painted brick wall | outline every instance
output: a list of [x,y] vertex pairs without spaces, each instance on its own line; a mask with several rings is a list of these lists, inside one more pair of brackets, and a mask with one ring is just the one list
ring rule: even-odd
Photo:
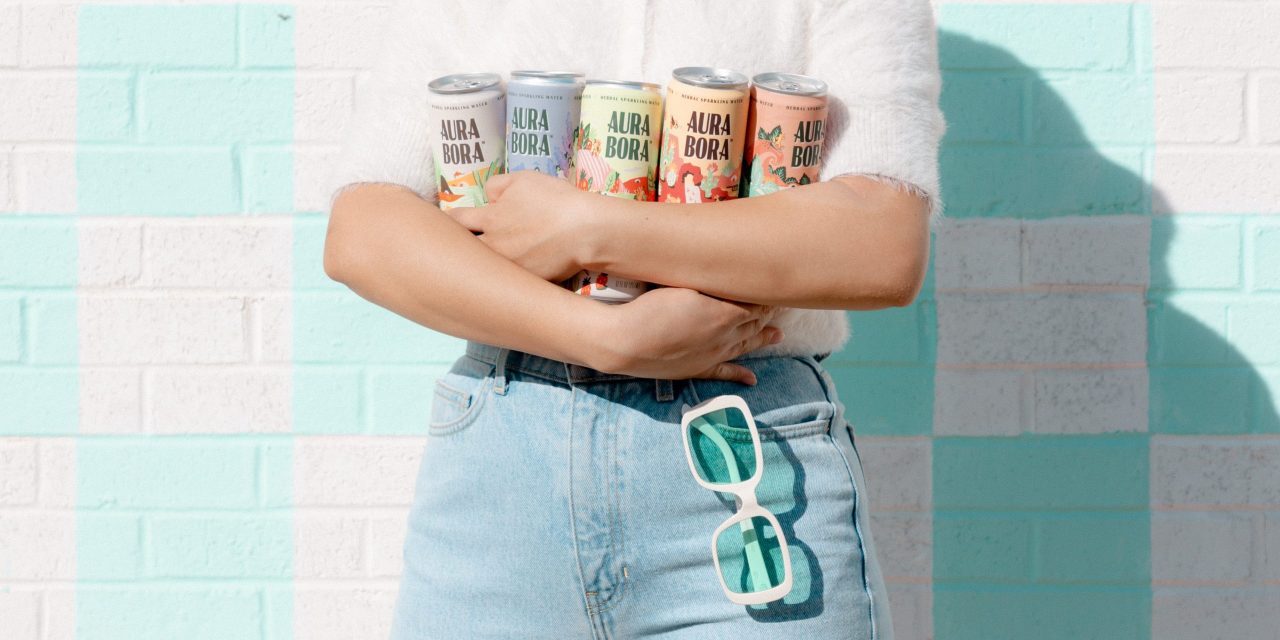
[[[415,327],[327,281],[320,269],[328,168],[376,50],[384,3],[355,0],[283,5],[5,2],[0,9],[0,637],[22,639],[364,638],[385,636],[399,572],[399,549],[433,380],[461,350],[460,341]],[[854,342],[827,362],[859,435],[878,540],[900,638],[1268,638],[1280,620],[1280,339],[1280,53],[1280,4],[1269,1],[1162,2],[938,3],[947,133],[942,160],[948,219],[936,229],[930,281],[916,305],[853,315]]]

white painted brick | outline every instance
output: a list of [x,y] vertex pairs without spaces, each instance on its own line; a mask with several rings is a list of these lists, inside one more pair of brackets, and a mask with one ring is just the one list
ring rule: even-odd
[[328,212],[331,196],[338,186],[333,183],[332,169],[340,162],[340,146],[300,146],[295,147],[293,172],[294,182],[294,206],[297,211],[317,211]]
[[6,513],[0,520],[0,573],[5,579],[26,580],[69,580],[75,578],[75,518],[73,513],[22,513]]
[[258,362],[281,364],[291,364],[292,354],[292,298],[288,295],[269,295],[255,298],[251,300],[252,317],[255,324],[254,332],[256,343],[254,350]]
[[1025,222],[1023,235],[1026,260],[1024,280],[1027,285],[1061,284],[1082,285],[1145,285],[1149,280],[1150,223],[1148,219],[1134,216],[1070,218]]
[[160,433],[260,433],[289,431],[291,424],[291,376],[288,370],[224,369],[208,370],[163,369],[150,373],[147,380],[148,418],[149,431]]
[[28,149],[19,150],[12,154],[14,162],[14,186],[16,210],[27,213],[74,213],[77,209],[76,153],[71,149]]
[[243,362],[247,354],[244,326],[244,299],[223,297],[187,297],[172,295],[161,297],[103,297],[82,294],[79,298],[78,317],[80,340],[80,360],[82,364],[199,363]]
[[1018,371],[978,370],[938,370],[935,380],[934,429],[935,435],[966,436],[1013,436],[1022,432],[1025,421],[1023,416],[1024,374]]
[[364,576],[365,521],[361,519],[321,514],[307,514],[299,513],[294,516],[294,576],[301,578],[351,578]]
[[1225,67],[1248,68],[1280,59],[1280,40],[1273,36],[1280,31],[1280,7],[1268,3],[1180,2],[1158,2],[1152,7],[1154,60],[1157,68],[1214,68]]
[[18,65],[20,56],[20,21],[21,5],[13,4],[9,5],[0,5],[0,67],[14,67]]
[[1155,134],[1157,142],[1194,143],[1221,143],[1238,141],[1242,136],[1245,119],[1244,107],[1245,75],[1237,73],[1155,73]]
[[1262,561],[1257,573],[1263,580],[1273,583],[1280,582],[1280,514],[1272,512],[1264,515],[1262,521],[1262,532],[1259,544],[1262,555]]
[[374,517],[369,522],[370,530],[368,554],[370,577],[401,577],[403,570],[403,548],[408,528],[408,509],[393,517]]
[[932,575],[932,516],[926,513],[899,513],[877,513],[872,516],[872,527],[875,544],[883,575],[887,581],[906,580],[928,580]]
[[1029,293],[1025,294],[947,294],[938,296],[938,362],[964,364],[993,363],[1144,363],[1146,355],[1146,313],[1142,294],[1136,293],[1096,294]]
[[1227,214],[1280,212],[1280,181],[1274,178],[1280,174],[1280,154],[1274,150],[1163,150],[1157,149],[1155,153],[1154,170],[1155,187],[1164,195],[1156,213],[1216,213]]
[[1261,142],[1272,144],[1280,143],[1280,75],[1263,75],[1257,78],[1255,110],[1253,120],[1257,126],[1257,136]]
[[932,507],[932,476],[931,441],[922,438],[878,437],[858,437],[857,442],[858,451],[863,464],[872,510],[876,512],[897,511],[929,511]]
[[23,5],[22,23],[21,64],[25,67],[74,67],[76,63],[78,14],[79,4],[43,4],[27,3]]
[[45,627],[43,640],[76,640],[77,636],[75,593],[75,588],[46,588],[44,595]]
[[86,218],[77,221],[78,261],[79,285],[90,287],[117,287],[135,284],[141,272],[142,228],[139,223]]
[[1250,573],[1253,543],[1253,517],[1247,514],[1157,512],[1152,514],[1151,528],[1152,542],[1152,579],[1157,582],[1198,583],[1226,582],[1246,579]]
[[379,52],[387,12],[385,7],[366,3],[327,4],[302,4],[297,7],[295,42],[296,66],[300,69],[364,69],[372,66]]
[[79,371],[80,433],[136,433],[142,430],[142,387],[140,370],[133,369],[81,367]]
[[28,72],[23,74],[0,74],[0,95],[4,96],[4,117],[0,119],[0,140],[21,141],[74,141],[76,132],[76,77],[65,73],[51,74],[36,74]]
[[9,148],[0,145],[0,212],[11,212],[17,210],[17,198],[15,186],[15,162]]
[[344,506],[353,505],[409,506],[412,501],[415,482],[424,442],[423,438],[401,437],[316,437],[296,439],[294,451],[294,501],[299,506],[324,505]]
[[1153,438],[1151,445],[1150,493],[1153,506],[1223,505],[1280,506],[1280,438],[1227,437],[1213,438],[1167,436]]
[[348,640],[352,638],[378,638],[389,637],[396,593],[393,589],[376,589],[361,587],[338,587],[326,588],[296,587],[293,598],[294,624],[294,637],[312,640]]
[[894,637],[899,640],[933,640],[934,636],[932,613],[933,605],[932,588],[926,584],[892,584],[888,587],[894,633]]
[[344,131],[352,112],[354,79],[351,75],[333,76],[314,76],[300,75],[295,79],[294,136],[296,141],[341,143],[343,139]]
[[936,287],[940,289],[998,289],[1019,287],[1021,279],[1021,222],[1017,220],[961,220],[945,222],[938,227],[936,234],[935,261]]
[[1148,420],[1148,374],[1145,368],[1128,370],[1040,370],[1034,374],[1034,432],[1048,434],[1075,434],[1146,431]]
[[196,221],[156,222],[148,224],[144,234],[143,254],[146,265],[145,284],[156,287],[288,288],[290,283],[292,241],[291,220],[269,220],[200,222]]
[[1232,639],[1255,639],[1274,638],[1276,630],[1280,625],[1280,589],[1183,589],[1163,588],[1154,590],[1152,605],[1153,620],[1151,637],[1163,640],[1203,640],[1209,638]]
[[37,472],[37,451],[36,440],[29,438],[0,438],[0,505],[28,505],[36,502],[38,481]]
[[[19,590],[7,587],[0,582],[0,619],[3,623],[5,636],[17,640],[40,640],[39,632],[41,613],[41,593],[34,590]],[[4,19],[3,11],[0,11],[0,20]]]
[[75,506],[76,490],[76,455],[77,439],[72,437],[39,438],[39,503],[45,508],[71,508]]

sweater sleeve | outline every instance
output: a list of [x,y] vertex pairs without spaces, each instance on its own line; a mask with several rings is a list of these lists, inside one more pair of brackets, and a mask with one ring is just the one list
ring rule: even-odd
[[389,183],[407,187],[429,201],[438,201],[431,150],[432,127],[428,117],[428,81],[445,73],[447,68],[458,68],[449,52],[453,49],[446,40],[451,32],[436,25],[435,12],[413,1],[400,1],[390,12],[383,29],[379,56],[369,76],[357,86],[355,110],[348,125],[342,151],[330,173],[330,204],[345,187],[361,183]]
[[941,86],[933,12],[929,0],[824,0],[810,17],[807,73],[828,82],[830,99],[821,180],[848,174],[866,175],[927,198],[935,221],[942,212],[937,149],[946,126],[938,103]]

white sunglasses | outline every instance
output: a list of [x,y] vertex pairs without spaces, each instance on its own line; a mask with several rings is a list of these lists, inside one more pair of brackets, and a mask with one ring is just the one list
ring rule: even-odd
[[[713,532],[711,542],[711,552],[723,590],[731,602],[746,605],[761,604],[781,599],[791,590],[792,571],[786,538],[776,516],[758,503],[755,490],[763,474],[763,452],[756,423],[744,399],[736,395],[721,395],[707,400],[693,407],[684,406],[681,424],[681,437],[690,469],[698,483],[705,488],[734,494],[737,510]],[[749,430],[754,456],[750,458],[734,449],[726,435],[739,437],[743,428]]]

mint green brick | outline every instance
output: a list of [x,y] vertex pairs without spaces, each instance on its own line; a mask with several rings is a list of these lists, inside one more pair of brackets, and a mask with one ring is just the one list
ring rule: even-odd
[[77,299],[75,293],[48,293],[28,296],[25,307],[28,362],[41,365],[75,365],[78,361],[78,352]]
[[119,214],[130,215],[198,215],[235,213],[241,210],[239,183],[231,147],[221,149],[173,149],[163,148],[139,149],[81,148],[77,154],[78,188],[77,199],[79,213],[93,215]]
[[141,519],[137,514],[117,514],[106,511],[79,510],[76,514],[76,575],[79,580],[96,581],[137,579],[143,575],[144,552],[142,544],[143,538]]
[[1029,583],[1032,577],[1032,523],[1026,517],[986,516],[975,514],[952,514],[939,512],[933,515],[933,578],[935,583],[962,582]]
[[1251,411],[1250,388],[1256,374],[1245,362],[1233,367],[1153,367],[1149,373],[1149,430],[1154,433],[1175,434],[1241,434],[1249,432]]
[[292,73],[239,72],[235,73],[159,73],[142,76],[139,98],[145,106],[141,126],[142,143],[185,144],[219,144],[267,142],[292,143],[294,80]]
[[464,352],[465,341],[426,328],[370,303],[353,294],[294,293],[294,363],[450,363]]
[[76,102],[77,116],[77,141],[81,143],[90,142],[117,142],[129,140],[134,133],[134,77],[132,73],[110,72],[85,72],[78,74]]
[[264,617],[261,593],[257,589],[195,585],[120,586],[114,585],[90,586],[78,585],[75,601],[76,640],[231,640],[257,640],[263,637],[261,633]]
[[1252,230],[1254,250],[1252,269],[1254,285],[1255,289],[1270,291],[1280,290],[1280,225],[1266,225],[1258,227]]
[[1270,434],[1280,433],[1280,413],[1277,409],[1280,404],[1280,367],[1259,369],[1257,378],[1253,380],[1251,391],[1253,404],[1251,420],[1252,432]]
[[1151,75],[1070,73],[1050,76],[1033,85],[1031,108],[1032,117],[1031,130],[1033,143],[1054,145],[1105,144],[1152,145],[1154,138],[1154,94],[1153,81]]
[[1151,597],[1149,588],[1074,588],[1070,587],[1027,589],[1022,587],[992,588],[937,586],[934,593],[933,623],[940,640],[1130,640],[1150,638]]
[[449,365],[439,365],[432,367],[419,367],[406,371],[374,371],[370,380],[371,430],[377,434],[425,435],[432,399],[435,380],[449,370]]
[[244,178],[243,191],[245,195],[245,210],[251,213],[264,213],[291,214],[294,210],[293,175],[293,154],[291,148],[252,148],[242,151]]
[[1024,436],[1014,438],[935,438],[933,445],[933,492],[935,509],[1044,510],[1079,509],[1146,509],[1148,502],[1148,449],[1146,436]]
[[926,435],[933,432],[934,366],[865,366],[832,364],[827,368],[836,384],[839,397],[846,408],[846,416],[858,435]]
[[856,311],[847,314],[853,337],[844,351],[832,356],[832,361],[853,362],[914,363],[923,361],[921,343],[929,337],[924,330],[927,319],[923,316],[932,309],[917,303],[906,307],[896,307],[873,311]]
[[1141,177],[1145,162],[1140,152],[1125,148],[1109,149],[1067,149],[1028,147],[1022,148],[969,148],[951,145],[940,152],[943,195],[949,217],[1006,217],[1039,218],[1072,215],[1111,215],[1149,212],[1148,188]]
[[258,476],[261,480],[259,505],[268,508],[293,508],[293,446],[291,437],[275,437],[260,446],[257,453],[258,467]]
[[1136,513],[1077,513],[1036,517],[1037,535],[1037,581],[1042,583],[1131,585],[1140,587],[1149,585],[1151,577],[1150,538],[1150,512],[1140,511]]
[[1175,364],[1186,365],[1225,365],[1242,362],[1226,339],[1227,303],[1221,300],[1165,299],[1148,299],[1148,364],[1152,366]]
[[362,378],[359,370],[354,368],[342,370],[314,367],[296,367],[293,376],[293,429],[294,433],[326,434],[362,433],[366,431],[362,417]]
[[1240,222],[1238,218],[1205,220],[1165,216],[1153,218],[1151,224],[1151,289],[1156,290],[1222,289],[1238,289],[1242,284],[1241,273],[1242,255]]
[[6,296],[0,297],[0,363],[12,363],[22,359],[24,350],[23,313],[22,299],[16,296]]
[[80,440],[77,449],[77,506],[82,509],[121,508],[249,508],[257,505],[257,475],[255,449],[251,444],[216,439],[183,437],[178,439],[154,437],[124,437],[107,440]]
[[296,11],[292,5],[265,5],[239,5],[241,60],[244,65],[251,68],[291,68],[295,66],[295,39]]
[[[1007,6],[995,6],[980,4],[951,4],[941,6],[938,21],[942,31],[939,41],[940,62],[946,69],[1118,69],[1130,65],[1130,5],[1117,3],[1079,6],[1046,4]],[[973,46],[964,39],[996,45],[989,47]]]
[[347,292],[347,287],[329,278],[324,271],[323,260],[328,218],[324,215],[300,215],[295,218],[293,229],[293,286],[295,291],[315,289],[326,290],[333,292]]
[[1280,303],[1268,302],[1247,302],[1231,305],[1228,310],[1230,333],[1230,342],[1240,350],[1242,358],[1247,362],[1255,365],[1280,364]]
[[111,5],[89,4],[80,7],[78,19],[78,63],[82,68],[131,65],[174,68],[197,67],[233,67],[237,60],[236,31],[236,7],[232,5]]
[[293,638],[294,618],[293,588],[287,586],[283,587],[266,586],[262,589],[265,603],[264,637],[268,640],[286,640]]
[[291,516],[259,514],[242,515],[157,515],[149,518],[149,548],[152,560],[148,575],[163,578],[292,578],[293,536],[293,521]]
[[9,367],[0,369],[0,435],[40,435],[73,434],[78,430],[79,412],[78,408],[79,390],[77,370],[66,368],[53,368]]
[[77,263],[78,243],[74,219],[65,217],[0,218],[0,288],[11,288],[75,287],[78,277]]
[[948,72],[943,75],[943,88],[940,101],[941,110],[948,116],[948,125],[945,136],[946,144],[982,142],[987,143],[1014,143],[1022,138],[1025,87],[1032,76],[1028,73],[1021,74],[973,72]]

